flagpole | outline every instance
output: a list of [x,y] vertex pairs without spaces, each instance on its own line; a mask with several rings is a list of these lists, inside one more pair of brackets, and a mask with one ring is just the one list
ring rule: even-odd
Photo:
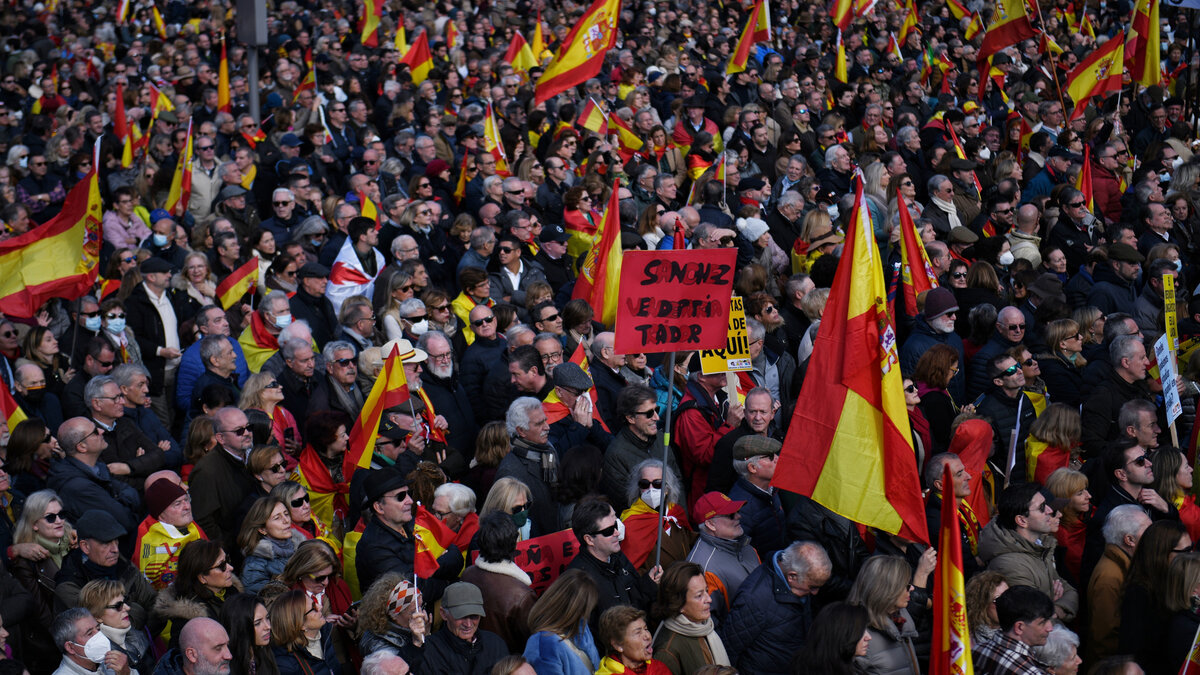
[[[669,465],[669,461],[672,416],[674,401],[674,383],[676,351],[667,354],[667,361],[664,365],[666,370],[668,389],[668,395],[665,412],[665,426],[663,436],[662,459],[662,470],[665,477]],[[658,508],[659,513],[655,559],[655,567],[660,566],[664,523],[668,500],[668,496],[664,492]],[[673,241],[673,250],[685,250],[683,226],[682,220],[677,216],[675,222],[675,229]]]
[[[1051,62],[1051,72],[1055,86],[1058,100],[1063,109],[1064,117],[1066,108],[1062,92],[1062,88],[1059,82],[1057,70],[1057,59],[1052,50],[1048,49]],[[1041,23],[1043,34],[1046,24],[1042,12],[1041,3],[1035,2],[1039,17],[1040,25]],[[990,58],[988,62],[990,67],[991,62]]]

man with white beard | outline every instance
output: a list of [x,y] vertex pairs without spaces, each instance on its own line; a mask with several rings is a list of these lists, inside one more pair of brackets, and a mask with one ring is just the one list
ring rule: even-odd
[[424,390],[435,410],[445,417],[448,424],[447,443],[470,457],[473,453],[478,430],[470,398],[462,384],[458,381],[456,360],[452,344],[445,334],[439,331],[429,331],[420,337],[417,344],[428,356],[422,378]]
[[943,344],[955,349],[958,355],[957,370],[949,383],[949,390],[954,399],[960,401],[964,401],[965,378],[963,374],[965,358],[962,340],[954,331],[955,320],[958,309],[954,295],[948,288],[938,287],[927,292],[923,313],[915,318],[911,334],[900,349],[900,367],[903,373],[912,373],[920,357],[936,344]]

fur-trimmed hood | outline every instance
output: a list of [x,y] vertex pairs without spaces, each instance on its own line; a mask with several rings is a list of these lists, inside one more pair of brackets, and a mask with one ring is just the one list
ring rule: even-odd
[[[160,592],[157,597],[154,607],[154,614],[166,619],[186,621],[198,617],[207,617],[214,618],[214,611],[221,605],[218,601],[214,606],[197,598],[182,598],[178,596],[176,588],[172,585]],[[240,579],[234,574],[232,587],[225,592],[227,596],[244,591],[244,587]]]
[[520,568],[512,560],[506,560],[498,562],[490,562],[479,556],[473,564],[478,568],[483,571],[510,577],[522,583],[527,586],[531,585],[531,580],[528,574]]

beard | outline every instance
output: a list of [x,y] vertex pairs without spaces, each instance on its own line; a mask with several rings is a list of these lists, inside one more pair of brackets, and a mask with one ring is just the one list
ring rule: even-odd
[[444,367],[436,364],[431,360],[430,360],[427,365],[429,372],[439,379],[449,379],[453,374],[454,367],[453,364]]
[[943,334],[948,334],[954,332],[954,320],[950,319],[946,316],[941,316],[929,321],[929,324],[934,331]]

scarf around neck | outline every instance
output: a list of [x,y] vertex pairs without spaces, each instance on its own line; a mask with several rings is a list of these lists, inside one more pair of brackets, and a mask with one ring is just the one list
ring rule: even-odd
[[958,227],[962,227],[962,223],[958,216],[956,206],[952,203],[937,197],[931,197],[931,202],[940,209],[947,213],[949,222],[951,229]]
[[713,656],[713,663],[718,665],[731,666],[730,660],[722,642],[715,630],[715,625],[711,617],[703,623],[695,623],[681,614],[678,614],[665,620],[659,630],[665,629],[670,630],[686,637],[705,639]]

